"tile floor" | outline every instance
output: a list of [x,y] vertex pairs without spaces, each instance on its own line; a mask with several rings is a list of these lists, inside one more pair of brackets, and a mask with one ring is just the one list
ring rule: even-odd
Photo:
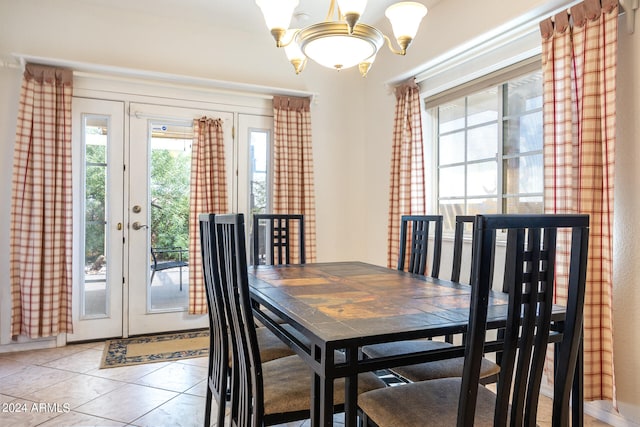
[[[10,353],[0,353],[0,425],[16,427],[39,426],[45,427],[60,426],[201,426],[204,415],[204,404],[207,358],[198,358],[117,368],[99,369],[104,343],[86,343],[66,346],[61,348]],[[549,405],[546,401],[539,413],[539,426],[550,426]],[[605,426],[607,425],[585,416],[585,426]],[[309,421],[287,424],[287,427],[308,427]],[[336,416],[335,424],[341,425],[340,417]]]

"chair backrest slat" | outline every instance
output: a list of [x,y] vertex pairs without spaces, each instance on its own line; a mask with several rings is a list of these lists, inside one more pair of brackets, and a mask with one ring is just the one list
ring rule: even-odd
[[[428,253],[431,227],[433,227],[433,255],[431,261],[431,269],[430,276],[436,278],[439,276],[440,263],[441,259],[442,235],[442,229],[443,217],[440,215],[406,215],[401,217],[400,242],[398,264],[398,270],[407,271],[414,274],[426,275],[429,262]],[[407,245],[409,253],[407,257]]]
[[[466,224],[472,224],[471,237],[475,228],[474,229],[473,224],[475,220],[475,216],[468,216],[458,215],[456,218],[454,234],[453,255],[451,281],[460,282],[463,248]],[[471,283],[471,270],[468,278],[464,283]],[[472,246],[472,253],[473,251],[473,244]],[[471,258],[473,258],[473,252]]]
[[[252,242],[253,249],[252,254],[252,262],[254,265],[265,264],[273,265],[292,264],[292,249],[298,248],[296,263],[303,264],[306,262],[305,255],[305,238],[304,215],[298,214],[253,214]],[[298,241],[292,241],[296,236]]]
[[[498,381],[494,425],[506,425],[507,421],[513,425],[535,425],[538,399],[547,349],[552,328],[559,326],[552,319],[553,299],[556,283],[556,255],[569,253],[568,295],[566,305],[566,315],[562,323],[562,340],[555,354],[554,404],[553,419],[560,420],[566,417],[581,336],[586,277],[589,217],[585,215],[478,215],[475,222],[475,256],[473,268],[472,293],[468,332],[466,338],[465,357],[458,413],[458,426],[473,426],[481,362],[484,352],[487,323],[489,316],[487,303],[493,283],[493,268],[497,230],[507,230],[507,240],[503,288],[508,293],[507,320],[501,339],[501,368]],[[571,235],[570,240],[562,237]]]
[[211,425],[211,416],[212,398],[216,399],[218,405],[217,425],[224,425],[225,408],[228,379],[229,344],[227,330],[227,326],[221,290],[219,286],[219,277],[215,236],[214,214],[200,214],[199,222],[202,263],[204,282],[208,307],[209,327],[210,331],[207,397],[205,411],[205,425]]
[[231,415],[236,424],[244,426],[258,425],[264,414],[264,401],[262,377],[262,369],[249,289],[245,241],[245,227],[243,213],[215,216],[216,238],[223,298],[226,316],[228,320],[232,351],[231,396]]

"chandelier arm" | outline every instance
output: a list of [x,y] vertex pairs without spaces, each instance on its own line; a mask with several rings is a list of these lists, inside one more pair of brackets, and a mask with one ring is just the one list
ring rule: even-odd
[[289,41],[285,43],[284,44],[281,40],[277,45],[278,48],[282,48],[286,47],[290,45],[294,42],[297,35],[300,31],[300,29],[297,29],[292,35]]
[[336,6],[336,0],[331,0],[330,4],[329,9],[325,18],[325,22],[329,22],[333,20],[333,16],[335,12]]
[[403,48],[399,50],[395,49],[389,37],[383,34],[383,36],[387,43],[387,45],[390,51],[395,54],[403,56],[406,55],[406,48]]

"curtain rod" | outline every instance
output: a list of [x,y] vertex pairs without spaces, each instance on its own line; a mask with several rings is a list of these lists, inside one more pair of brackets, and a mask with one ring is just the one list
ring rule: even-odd
[[[143,79],[189,87],[206,87],[216,92],[232,94],[264,99],[272,99],[274,95],[310,97],[315,104],[319,94],[307,91],[236,82],[211,79],[144,70],[127,68],[122,67],[36,56],[18,53],[12,53],[13,57],[17,62],[23,70],[26,63],[31,62],[47,65],[64,67],[72,69],[76,77],[98,77],[116,79],[133,82]],[[3,61],[3,65],[12,66],[7,62]]]

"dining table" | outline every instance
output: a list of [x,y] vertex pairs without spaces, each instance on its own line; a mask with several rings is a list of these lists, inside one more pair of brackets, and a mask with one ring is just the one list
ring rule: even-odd
[[[374,358],[364,357],[361,349],[366,345],[423,338],[432,338],[464,333],[468,326],[471,289],[469,285],[414,274],[362,262],[329,262],[298,265],[249,266],[250,292],[256,318],[290,346],[308,365],[312,372],[311,403],[311,426],[333,426],[334,380],[345,377],[345,427],[357,426],[357,377],[358,373],[382,370],[404,365],[455,357],[464,356],[464,345],[456,345],[442,349]],[[508,302],[506,295],[498,290],[490,293],[487,329],[497,329],[504,324]],[[575,381],[573,423],[580,426],[582,417],[581,382]],[[561,326],[564,315],[564,307],[554,305],[553,322]],[[497,350],[501,343],[497,340],[485,345],[485,351]],[[344,357],[335,358],[336,352],[344,353]]]

